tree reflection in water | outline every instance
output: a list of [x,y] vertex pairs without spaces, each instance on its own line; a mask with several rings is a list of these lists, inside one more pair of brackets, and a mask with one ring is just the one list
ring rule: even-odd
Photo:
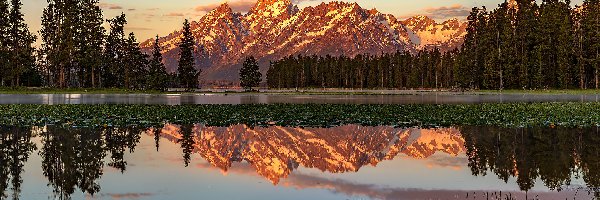
[[40,136],[42,139],[42,147],[39,153],[42,159],[42,167],[44,175],[48,178],[49,184],[53,189],[55,196],[60,199],[68,199],[74,193],[77,188],[88,194],[93,195],[99,192],[101,187],[97,182],[103,174],[104,159],[110,152],[110,161],[107,165],[123,172],[125,171],[127,163],[123,158],[127,149],[132,153],[140,139],[141,129],[137,128],[129,128],[125,129],[113,128],[98,129],[78,128],[61,128],[48,126]]
[[570,185],[572,175],[578,177],[582,176],[587,186],[594,192],[596,197],[600,197],[600,170],[600,146],[600,132],[598,128],[582,129],[554,128],[556,129],[524,128],[513,129],[505,128],[477,127],[464,127],[460,129],[466,143],[466,152],[472,173],[476,176],[485,175],[489,171],[493,172],[498,178],[507,182],[510,177],[515,177],[521,191],[528,191],[534,187],[536,178],[540,178],[545,186],[553,190],[560,190],[564,187]]
[[163,138],[179,145],[182,151],[183,166],[189,166],[193,154],[199,155],[212,165],[226,171],[232,167],[232,163],[243,162],[250,164],[257,174],[277,184],[299,167],[312,168],[329,173],[352,173],[367,165],[377,166],[378,163],[398,158],[399,153],[413,158],[426,159],[437,152],[454,156],[466,154],[468,161],[467,165],[474,176],[482,176],[492,173],[505,183],[516,178],[516,183],[522,191],[530,191],[535,185],[538,178],[547,187],[553,190],[562,190],[571,183],[573,177],[581,177],[598,198],[600,182],[600,132],[597,128],[577,129],[471,127],[428,129],[407,129],[382,126],[378,127],[366,127],[351,125],[328,128],[250,127],[242,125],[227,127],[208,127],[201,125],[187,125],[181,126],[168,124],[164,127],[147,129],[138,127],[114,128],[64,128],[58,127],[28,128],[0,127],[0,181],[1,198],[19,199],[24,164],[36,148],[31,138],[39,138],[41,147],[38,152],[42,160],[42,170],[53,190],[56,199],[68,199],[78,190],[90,195],[98,194],[102,188],[98,181],[103,175],[105,165],[125,173],[128,165],[124,155],[134,152],[143,135],[153,136],[155,147],[159,150],[159,141]]
[[7,191],[10,186],[11,199],[20,199],[21,185],[23,183],[22,174],[24,171],[24,166],[30,155],[35,150],[35,146],[31,139],[31,135],[28,129],[14,128],[0,127],[0,181],[0,200],[8,197]]

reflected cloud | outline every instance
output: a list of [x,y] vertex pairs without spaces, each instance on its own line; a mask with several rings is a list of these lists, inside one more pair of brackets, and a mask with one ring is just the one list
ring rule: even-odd
[[[439,199],[444,196],[448,199],[473,199],[478,200],[501,199],[509,198],[510,199],[525,199],[526,195],[530,197],[538,197],[538,199],[566,199],[575,197],[590,198],[590,194],[585,193],[583,189],[577,189],[565,190],[561,192],[544,192],[534,191],[527,193],[519,191],[506,191],[502,192],[498,191],[468,190],[432,190],[408,188],[383,187],[379,185],[371,184],[364,184],[338,179],[330,179],[309,174],[301,173],[294,173],[285,180],[280,183],[279,186],[293,188],[300,190],[309,189],[321,189],[330,191],[333,193],[356,197],[367,197],[371,199],[394,200],[412,200]],[[252,166],[247,163],[240,163],[231,168],[229,172],[222,172],[225,176],[229,173],[238,175],[257,176]],[[204,170],[217,170],[219,169],[207,163],[199,163],[197,167]]]
[[101,199],[108,198],[116,200],[127,199],[133,200],[138,199],[148,198],[149,197],[154,196],[157,194],[149,193],[103,193],[96,196],[87,195],[85,196],[89,199],[96,197],[98,197]]

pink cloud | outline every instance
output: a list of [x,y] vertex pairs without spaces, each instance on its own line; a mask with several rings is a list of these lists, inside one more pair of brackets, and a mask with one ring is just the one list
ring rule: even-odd
[[163,16],[172,17],[181,17],[185,15],[183,13],[171,12],[173,13],[169,13]]
[[119,5],[110,3],[101,3],[99,4],[100,8],[104,9],[108,9],[113,10],[123,9],[123,7]]
[[430,7],[425,9],[426,15],[436,19],[458,18],[464,18],[469,15],[470,11],[470,9],[462,5],[458,4],[455,4],[450,6],[434,7]]

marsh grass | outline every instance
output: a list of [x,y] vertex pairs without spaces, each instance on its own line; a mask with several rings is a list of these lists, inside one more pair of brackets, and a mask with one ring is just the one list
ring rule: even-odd
[[0,124],[5,125],[26,126],[52,124],[57,125],[80,126],[114,126],[135,125],[148,126],[169,123],[185,124],[202,123],[212,126],[227,126],[237,124],[247,124],[253,126],[261,126],[278,125],[287,126],[326,127],[350,124],[356,124],[368,126],[377,126],[381,125],[406,127],[415,126],[429,127],[471,125],[488,125],[508,127],[591,127],[600,125],[600,103],[513,103],[507,104],[447,105],[367,105],[307,104],[303,105],[293,104],[249,105],[181,105],[177,106],[157,105],[0,105]]

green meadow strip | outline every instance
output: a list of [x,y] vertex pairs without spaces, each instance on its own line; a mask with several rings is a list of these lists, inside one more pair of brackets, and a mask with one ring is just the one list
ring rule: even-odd
[[586,127],[598,126],[600,122],[600,103],[515,103],[511,104],[442,105],[331,105],[309,104],[303,105],[293,104],[253,105],[182,105],[178,106],[156,105],[0,105],[0,124],[12,126],[57,125],[80,126],[122,126],[131,125],[150,126],[171,123],[183,124],[202,123],[212,126],[227,126],[235,124],[246,124],[254,126],[263,126],[274,125],[320,127],[337,126],[347,124],[358,124],[368,126],[388,125],[393,126],[430,126],[488,125],[510,127],[539,127],[543,126]]

